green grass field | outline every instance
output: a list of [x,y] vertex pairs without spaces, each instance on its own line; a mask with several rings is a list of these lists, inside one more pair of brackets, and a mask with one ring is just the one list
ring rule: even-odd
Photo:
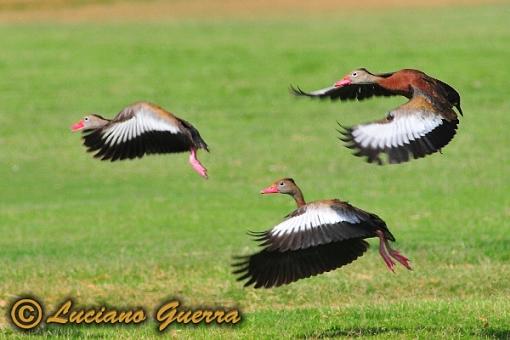
[[[144,23],[0,24],[0,336],[24,336],[10,326],[5,316],[10,301],[27,292],[42,299],[48,311],[70,295],[81,305],[145,306],[150,312],[168,297],[180,297],[186,306],[237,306],[244,312],[241,326],[171,326],[166,334],[180,337],[257,338],[327,338],[331,337],[424,338],[510,338],[510,152],[508,83],[510,52],[509,5],[463,7],[350,11],[339,13],[251,19],[190,19]],[[396,247],[411,258],[415,271],[389,272],[378,254],[375,239],[369,252],[354,263],[339,270],[273,290],[244,289],[231,274],[231,257],[258,249],[245,231],[266,229],[277,223],[295,204],[287,197],[258,195],[260,189],[284,175],[295,178],[309,200],[337,197],[382,216],[398,240]],[[385,98],[356,103],[317,102],[290,97],[287,86],[292,83],[312,90],[329,84],[360,65],[380,72],[409,67],[421,69],[453,85],[461,92],[464,114],[456,138],[439,154],[397,166],[376,167],[352,156],[337,140],[336,121],[349,125],[382,117],[391,108],[403,102],[403,98]],[[154,156],[135,161],[115,163],[98,162],[85,152],[79,136],[71,133],[68,127],[86,112],[99,112],[111,117],[124,106],[141,99],[156,102],[195,124],[211,147],[211,154],[199,154],[211,177],[205,182],[187,165],[187,155]],[[153,320],[139,327],[47,327],[34,334],[46,337],[158,337]]]

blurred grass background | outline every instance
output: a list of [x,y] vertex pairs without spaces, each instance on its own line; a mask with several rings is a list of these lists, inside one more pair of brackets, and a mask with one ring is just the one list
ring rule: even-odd
[[[42,298],[49,311],[69,295],[83,305],[144,306],[150,310],[169,297],[179,296],[186,305],[237,306],[245,313],[241,327],[170,327],[169,334],[181,337],[301,337],[372,336],[390,338],[510,337],[510,276],[509,123],[508,81],[510,53],[509,5],[492,5],[376,10],[369,9],[243,19],[225,18],[96,23],[6,22],[0,24],[0,214],[0,322],[4,336],[20,336],[4,318],[9,301],[26,292]],[[257,250],[245,231],[267,229],[294,208],[288,197],[261,197],[258,193],[263,186],[284,175],[295,178],[308,200],[337,197],[382,216],[398,240],[397,247],[413,260],[414,272],[388,272],[374,247],[355,263],[336,271],[273,290],[244,289],[230,273],[231,256]],[[359,103],[314,102],[289,96],[289,83],[311,90],[328,85],[360,65],[378,73],[408,67],[420,69],[454,86],[461,93],[464,115],[456,138],[439,154],[398,166],[376,167],[354,157],[337,141],[336,120],[348,125],[380,118],[404,98],[382,98]],[[135,100],[153,101],[195,124],[211,148],[211,153],[198,155],[211,174],[207,182],[198,177],[187,164],[187,155],[159,156],[119,163],[98,162],[85,152],[78,135],[71,134],[68,127],[88,111],[111,116]],[[43,329],[40,336],[157,337],[153,322],[141,327],[67,327]]]

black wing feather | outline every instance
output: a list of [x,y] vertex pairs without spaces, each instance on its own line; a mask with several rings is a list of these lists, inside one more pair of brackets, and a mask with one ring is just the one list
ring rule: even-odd
[[189,151],[192,145],[190,139],[184,134],[177,134],[164,131],[150,131],[125,142],[116,144],[112,146],[107,144],[101,130],[94,130],[92,131],[86,131],[83,136],[84,144],[89,152],[95,152],[94,157],[112,161],[123,160],[129,158],[131,159],[136,157],[140,158],[146,154],[176,153]]
[[302,88],[290,86],[291,93],[297,96],[307,96],[307,97],[324,99],[328,98],[332,100],[339,100],[343,101],[350,100],[362,100],[370,98],[374,96],[394,96],[400,94],[389,90],[388,90],[376,84],[357,84],[340,87],[332,87],[324,89],[324,91],[319,90],[311,92],[306,92],[301,89]]
[[364,147],[354,139],[352,127],[341,131],[342,136],[340,139],[345,142],[345,146],[354,150],[354,155],[360,157],[365,157],[368,163],[375,163],[381,165],[385,164],[383,160],[379,155],[386,154],[388,163],[395,164],[406,162],[412,159],[418,159],[439,151],[451,141],[455,135],[459,121],[457,119],[450,121],[443,119],[441,124],[425,135],[419,138],[397,146],[378,148]]
[[233,273],[239,276],[237,281],[242,281],[246,280],[245,286],[254,285],[254,288],[267,288],[276,287],[293,282],[298,280],[330,271],[348,264],[352,262],[361,256],[367,251],[369,244],[365,241],[361,239],[352,239],[300,250],[282,252],[265,249],[250,256],[238,257],[236,262],[233,265],[234,269]]

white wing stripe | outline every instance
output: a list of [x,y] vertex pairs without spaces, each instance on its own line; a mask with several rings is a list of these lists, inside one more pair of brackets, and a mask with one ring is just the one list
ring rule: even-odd
[[359,125],[352,131],[352,135],[356,143],[365,148],[369,147],[375,149],[380,149],[398,146],[402,146],[424,136],[429,133],[442,123],[442,117],[423,112],[418,112],[413,114],[401,114],[393,113],[394,119],[388,123],[371,123],[364,125]]
[[313,225],[317,226],[321,225],[320,218],[319,220],[319,216],[320,215],[316,214],[314,215],[313,216],[312,227],[313,229]]
[[107,131],[103,134],[103,138],[105,142],[105,144],[109,144],[111,139],[112,138],[113,138],[111,131]]
[[127,136],[127,140],[131,140],[136,134],[136,130],[137,126],[134,124],[133,123],[130,127],[129,132]]
[[125,125],[122,125],[121,127],[120,125],[116,132],[116,135],[113,140],[113,143],[116,144],[120,143],[122,138],[123,133],[125,129]]
[[330,224],[334,224],[342,222],[359,223],[360,219],[353,213],[347,212],[343,214],[339,211],[334,210],[330,207],[322,206],[320,207],[308,207],[304,213],[287,219],[276,226],[271,230],[271,234],[276,237],[280,237],[289,233],[295,233],[304,230],[312,230],[322,225]]
[[165,131],[176,134],[181,132],[178,127],[173,125],[164,119],[157,116],[151,111],[147,109],[142,109],[129,119],[112,125],[103,132],[103,139],[105,143],[111,146],[131,140],[149,131]]
[[133,124],[126,124],[122,131],[122,135],[119,137],[119,141],[122,143],[124,143],[125,142],[127,138],[127,134],[129,129],[132,125]]

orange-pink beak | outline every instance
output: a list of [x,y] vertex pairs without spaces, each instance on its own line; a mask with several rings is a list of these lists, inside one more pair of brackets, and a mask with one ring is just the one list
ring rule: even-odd
[[261,194],[266,194],[277,193],[279,192],[276,186],[277,185],[272,185],[260,191]]
[[71,126],[71,130],[72,132],[76,132],[84,128],[84,124],[83,120],[80,120],[80,121],[76,123]]
[[348,85],[350,85],[352,82],[349,77],[350,76],[346,76],[341,80],[337,81],[334,85],[336,87],[342,87]]

